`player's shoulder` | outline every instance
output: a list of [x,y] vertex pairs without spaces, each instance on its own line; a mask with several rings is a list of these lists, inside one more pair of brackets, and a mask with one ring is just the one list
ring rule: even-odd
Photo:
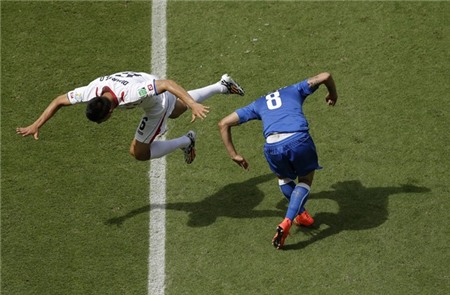
[[[103,76],[106,77],[112,77],[126,79],[135,79],[139,80],[140,79],[159,79],[157,76],[146,72],[132,71],[120,71],[122,72],[117,72],[109,75]],[[103,78],[102,77],[98,77],[101,78]]]
[[160,80],[160,79],[157,75],[145,72],[136,72],[136,74],[142,77],[146,80]]
[[291,85],[290,86],[290,87],[294,87],[298,89],[302,88],[309,87],[308,80],[309,79],[304,79],[304,80],[297,82]]
[[310,85],[308,82],[308,79],[304,79],[304,80],[295,83],[286,87],[287,91],[291,91],[294,90],[302,94],[309,94],[313,92],[314,92],[314,90]]

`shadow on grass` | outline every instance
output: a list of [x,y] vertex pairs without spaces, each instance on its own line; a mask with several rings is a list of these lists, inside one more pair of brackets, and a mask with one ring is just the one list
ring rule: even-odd
[[[242,182],[229,184],[224,187],[216,193],[199,202],[187,202],[169,203],[165,205],[166,209],[189,212],[189,217],[188,226],[195,227],[201,227],[213,224],[219,216],[238,218],[249,218],[283,216],[283,212],[279,210],[257,210],[253,209],[264,199],[264,194],[256,185],[276,178],[273,174],[266,174]],[[163,207],[159,205],[153,205],[151,209],[149,205],[131,211],[125,215],[107,220],[105,224],[112,225],[121,225],[128,219],[151,210]]]
[[[311,194],[310,199],[327,199],[336,201],[339,207],[338,213],[320,212],[315,214],[311,212],[315,220],[314,228],[300,228],[301,231],[311,236],[311,238],[296,244],[287,244],[282,248],[286,250],[301,249],[313,243],[347,230],[363,230],[375,228],[384,223],[388,218],[388,200],[389,196],[400,193],[423,193],[431,191],[428,188],[411,185],[402,185],[398,187],[385,187],[367,188],[362,185],[360,181],[351,181],[339,182],[331,186],[335,190],[329,191],[325,191]],[[286,201],[279,203],[277,207],[281,209],[286,203]],[[322,230],[319,229],[321,224],[329,226]]]
[[[334,200],[338,205],[339,209],[338,213],[324,212],[312,213],[316,223],[310,228],[302,228],[298,230],[308,235],[309,239],[296,244],[289,244],[289,238],[283,249],[288,250],[302,249],[313,243],[347,230],[363,230],[375,228],[383,224],[388,218],[388,200],[391,195],[402,193],[421,193],[430,192],[428,188],[411,185],[402,185],[398,187],[382,187],[368,188],[363,186],[359,180],[339,182],[331,186],[333,190],[316,193],[312,193],[310,199],[323,199]],[[229,184],[224,187],[212,196],[206,198],[199,202],[179,202],[166,204],[165,209],[183,211],[189,213],[188,227],[201,227],[213,224],[219,216],[238,218],[278,217],[282,220],[287,208],[287,202],[283,197],[277,205],[277,210],[254,210],[264,198],[264,194],[256,185],[274,179],[273,174],[266,174],[242,182]],[[106,224],[120,226],[127,220],[139,214],[164,208],[160,205],[148,205],[131,211],[125,215],[106,220]],[[328,226],[324,229],[319,229],[322,224]]]

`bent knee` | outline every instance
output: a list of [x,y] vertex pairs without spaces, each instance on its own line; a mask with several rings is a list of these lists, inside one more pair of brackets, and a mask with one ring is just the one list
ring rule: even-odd
[[131,156],[137,160],[140,161],[145,161],[150,160],[150,155],[140,154],[139,153],[137,154],[133,152],[130,151]]
[[308,186],[312,186],[313,181],[314,177],[314,171],[305,176],[299,177],[298,178],[298,183],[304,183],[308,185]]
[[188,109],[186,105],[179,99],[177,99],[174,109],[170,115],[169,114],[169,118],[173,119],[177,118],[181,115]]
[[135,144],[131,144],[129,152],[132,157],[139,161],[145,161],[150,160],[150,152],[149,148],[146,149],[139,146]]

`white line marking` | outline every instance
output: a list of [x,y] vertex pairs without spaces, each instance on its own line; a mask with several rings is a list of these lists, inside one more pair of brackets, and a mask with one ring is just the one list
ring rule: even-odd
[[[155,295],[163,295],[165,292],[165,238],[166,234],[165,223],[166,191],[166,157],[151,160],[149,173],[150,183],[150,189],[149,198],[150,204],[149,235],[148,288],[148,294]],[[152,73],[162,78],[166,78],[166,63],[167,59],[166,54],[167,33],[166,32],[167,25],[166,16],[166,10],[167,4],[166,0],[152,0],[152,56],[151,61]],[[160,139],[165,141],[165,135]]]

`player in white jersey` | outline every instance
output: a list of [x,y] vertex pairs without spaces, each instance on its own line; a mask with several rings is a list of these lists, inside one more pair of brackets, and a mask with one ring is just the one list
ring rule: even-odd
[[155,138],[165,132],[168,118],[177,118],[189,108],[192,113],[192,123],[197,118],[204,119],[209,111],[201,102],[216,94],[233,94],[244,95],[243,89],[225,73],[218,82],[195,90],[187,91],[173,80],[161,79],[153,75],[141,72],[135,72],[127,71],[99,77],[86,86],[79,87],[55,98],[34,123],[26,127],[16,127],[16,132],[23,136],[33,135],[36,141],[39,137],[39,128],[53,116],[61,107],[73,105],[80,103],[87,103],[86,115],[89,120],[100,123],[109,119],[114,109],[119,108],[131,108],[140,107],[144,110],[144,114],[139,124],[130,147],[130,153],[135,159],[143,161],[164,156],[179,148],[183,149],[186,163],[191,163],[195,157],[195,131],[190,131],[185,135],[174,139],[163,141],[155,141]]

